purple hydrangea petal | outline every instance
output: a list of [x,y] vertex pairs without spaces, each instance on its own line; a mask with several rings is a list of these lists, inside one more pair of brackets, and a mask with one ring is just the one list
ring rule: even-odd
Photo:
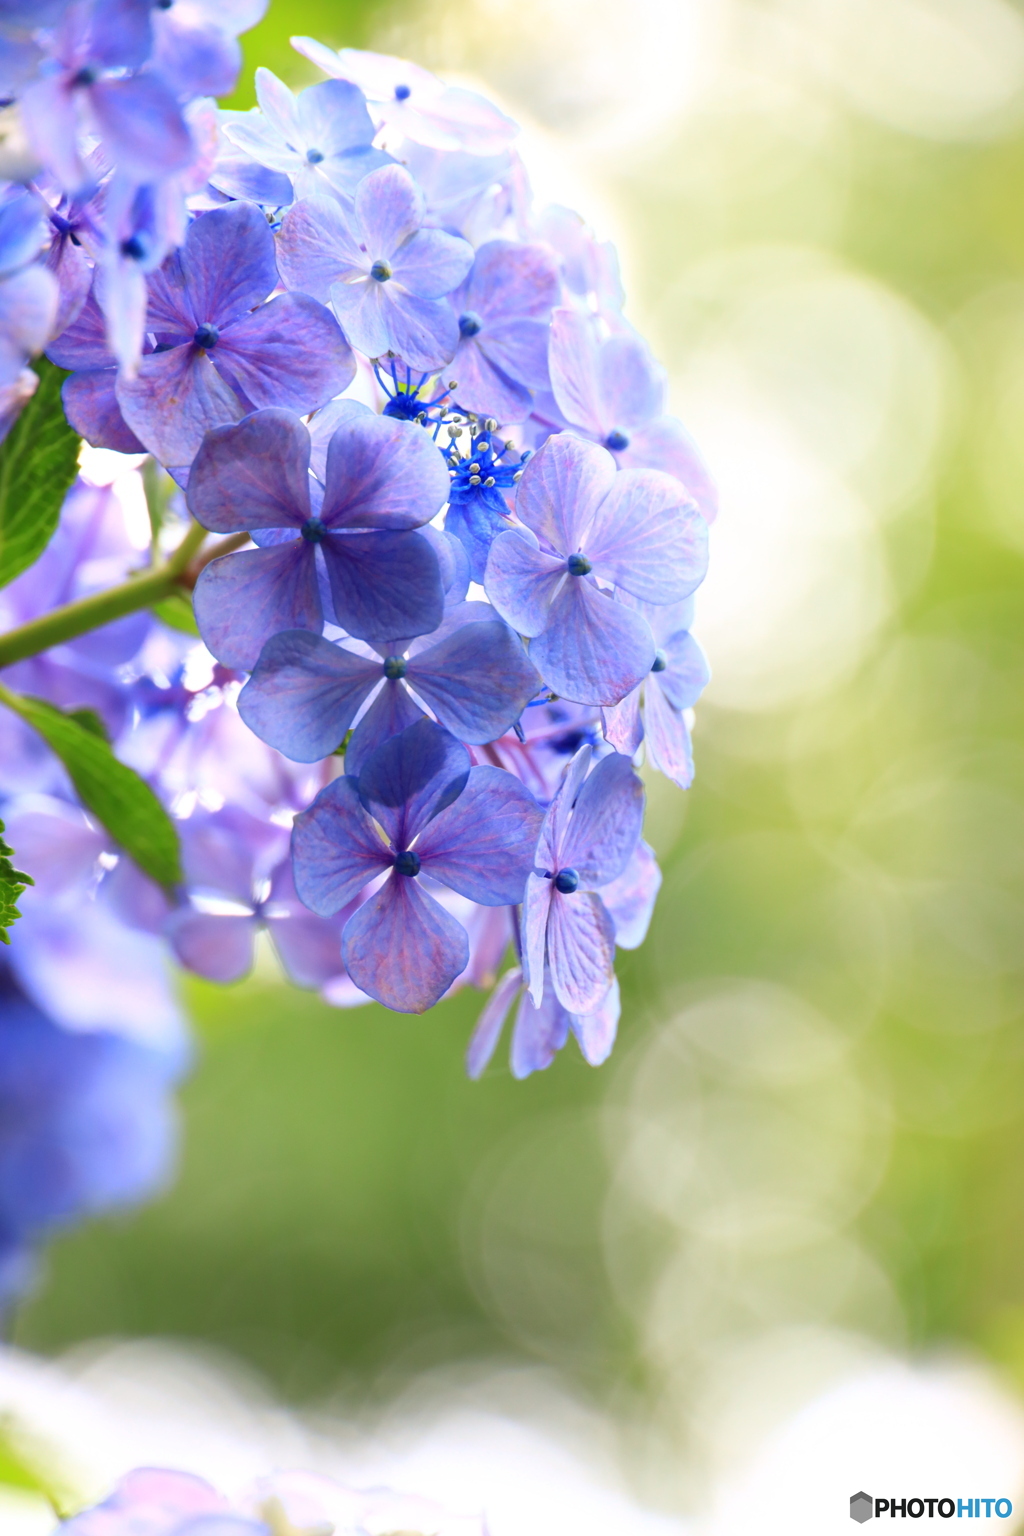
[[173,7],[168,11],[157,7],[153,13],[155,39],[152,57],[154,66],[179,96],[224,96],[234,89],[242,61],[241,49],[238,42],[213,21],[201,22],[198,18],[182,25],[177,8]]
[[393,873],[381,888],[351,917],[343,933],[342,954],[347,971],[357,987],[389,1008],[402,1012],[423,1013],[435,1004],[465,968],[469,958],[469,940],[464,928],[413,880]]
[[692,783],[694,772],[690,735],[683,711],[674,707],[658,684],[650,679],[646,685],[643,711],[647,758],[651,766],[685,790]]
[[396,281],[378,282],[370,278],[351,283],[335,283],[330,290],[331,301],[346,334],[353,345],[370,357],[379,357],[390,351],[397,353],[413,368],[426,372],[441,366],[452,358],[458,342],[458,326],[450,305],[444,300],[419,298],[407,292]]
[[320,917],[330,917],[358,895],[362,889],[391,864],[391,857],[360,800],[355,781],[348,776],[333,780],[319,793],[311,806],[296,817],[292,835],[293,873],[296,891],[304,904]]
[[521,635],[538,636],[548,624],[551,606],[560,589],[568,580],[564,559],[541,550],[518,530],[510,530],[498,534],[491,545],[485,572],[484,584],[488,597],[500,615]]
[[640,684],[617,704],[605,707],[603,711],[603,727],[605,739],[620,753],[632,758],[643,741],[644,733],[640,710]]
[[629,446],[615,456],[622,467],[650,468],[670,473],[680,480],[708,523],[712,523],[717,515],[718,505],[717,490],[709,471],[694,441],[681,422],[672,416],[660,416],[631,432]]
[[560,288],[556,261],[547,246],[496,239],[482,244],[477,251],[471,272],[457,294],[453,296],[453,303],[459,311],[473,311],[486,320],[501,321],[509,317],[547,319],[558,300]]
[[148,74],[125,78],[101,80],[89,90],[90,103],[106,149],[123,173],[139,183],[145,183],[184,169],[194,157],[195,148],[180,107],[172,92],[157,75]]
[[569,579],[551,604],[547,628],[531,642],[529,655],[554,693],[574,702],[598,705],[616,704],[648,674],[657,654],[654,639],[646,619],[610,598],[587,577]]
[[558,999],[571,1014],[593,1014],[604,1001],[614,978],[614,924],[596,893],[580,891],[566,896],[554,890],[547,927],[547,951],[552,986]]
[[588,1015],[570,1015],[569,1021],[585,1060],[592,1066],[599,1066],[609,1057],[615,1041],[621,1010],[621,1000],[618,979],[614,977],[604,1000],[596,1011]]
[[277,256],[282,279],[290,289],[305,292],[322,302],[328,302],[332,285],[348,275],[360,274],[366,270],[366,259],[350,229],[342,208],[336,201],[325,198],[305,198],[295,203],[284,217],[278,239]]
[[535,1005],[529,993],[525,993],[520,1002],[513,1030],[510,1052],[510,1069],[515,1079],[522,1080],[535,1072],[548,1068],[569,1037],[570,1016],[560,1003],[549,983],[539,1005]]
[[356,726],[345,752],[345,764],[347,773],[359,775],[372,753],[387,740],[403,731],[424,717],[424,713],[413,700],[404,684],[398,681],[385,680],[379,692]]
[[640,836],[644,809],[644,789],[628,758],[618,753],[611,753],[600,760],[584,782],[575,800],[572,817],[558,852],[559,868],[570,867],[577,871],[583,886],[601,886],[620,875],[633,854]]
[[297,117],[305,142],[316,147],[326,158],[341,153],[355,145],[373,142],[375,130],[362,92],[352,82],[329,80],[314,85],[301,92],[296,99]]
[[665,640],[663,647],[668,664],[663,672],[652,675],[652,680],[676,709],[690,708],[695,704],[710,680],[710,669],[703,651],[687,628],[674,634]]
[[245,411],[236,394],[220,376],[207,355],[188,344],[143,357],[134,378],[121,375],[116,387],[117,399],[128,427],[164,465],[177,466],[191,464],[208,430],[240,420]]
[[509,1011],[523,985],[522,970],[518,967],[513,967],[500,978],[482,1011],[468,1045],[466,1055],[466,1073],[471,1080],[478,1080],[488,1065],[496,1048]]
[[117,377],[116,368],[83,370],[73,373],[63,383],[61,393],[65,413],[71,426],[91,445],[124,453],[139,453],[147,451],[124,420],[115,392]]
[[433,519],[448,498],[449,476],[442,457],[427,434],[415,424],[390,417],[359,414],[338,426],[328,445],[325,494],[320,516],[328,527],[402,530],[415,528]]
[[29,140],[39,158],[49,169],[61,186],[71,192],[79,191],[87,179],[87,173],[78,152],[78,132],[77,109],[72,92],[67,89],[63,80],[56,76],[39,78],[27,85],[22,94],[19,106]]
[[209,323],[222,327],[242,318],[273,291],[278,282],[273,235],[261,210],[251,204],[238,202],[205,213],[190,224],[182,254],[189,300],[196,324]]
[[[554,893],[553,881],[543,874],[531,873],[527,880],[522,911],[522,956],[524,973],[530,994],[535,1004],[539,1004],[544,993],[546,942],[547,929]],[[538,847],[538,859],[542,853]]]
[[283,410],[271,409],[256,413],[235,426],[216,429],[205,439],[192,467],[187,498],[192,516],[213,532],[225,533],[249,529],[299,527],[310,515],[309,474],[310,441],[307,427],[295,416]]
[[437,558],[429,542],[416,532],[379,532],[363,534],[331,534],[322,545],[337,621],[351,635],[372,641],[433,631],[439,623],[445,608]]
[[[512,379],[517,380],[531,389],[545,389],[549,387],[548,366],[548,350],[549,328],[546,322],[530,319],[512,319],[494,323],[481,333],[479,346],[490,362]],[[460,402],[463,394],[460,387]]]
[[89,296],[74,322],[62,334],[47,347],[47,356],[60,367],[70,369],[111,367],[116,363],[107,343],[104,317],[94,296]]
[[495,740],[511,727],[540,686],[540,679],[517,636],[505,623],[466,624],[436,644],[421,651],[408,662],[408,682],[443,724],[464,742],[482,744]]
[[421,229],[404,242],[394,256],[395,279],[410,293],[421,299],[439,299],[448,294],[462,281],[473,261],[473,248],[467,241],[439,229]]
[[359,709],[381,678],[380,667],[304,629],[275,634],[264,646],[255,669],[238,698],[238,713],[259,738],[294,760],[313,763],[331,754],[341,743]]
[[608,430],[638,427],[663,411],[665,386],[664,370],[656,363],[643,340],[636,335],[612,335],[598,348],[597,365],[603,420]]
[[615,929],[616,945],[621,948],[632,949],[638,948],[646,937],[662,877],[653,849],[641,837],[632,856],[619,876],[601,888],[601,899],[612,918]]
[[552,315],[549,360],[552,393],[565,419],[602,441],[614,425],[605,423],[598,378],[598,343],[593,320],[575,310],[560,307]]
[[396,849],[405,850],[434,816],[462,792],[469,776],[470,760],[467,750],[439,725],[424,718],[397,736],[390,738],[372,754],[360,773],[359,791],[362,802],[387,833]]
[[403,242],[419,231],[425,212],[423,195],[407,171],[399,165],[383,167],[373,172],[361,182],[355,193],[354,204],[355,219],[367,252],[367,268],[377,259],[390,260]]
[[463,407],[485,416],[489,415],[506,424],[521,421],[529,414],[533,399],[531,391],[523,385],[517,383],[492,362],[482,346],[474,339],[461,340],[452,359],[451,372],[458,382],[458,399]]
[[616,482],[617,473],[613,459],[606,450],[568,434],[559,434],[550,438],[528,462],[519,485],[516,503],[516,516],[556,551],[564,555],[579,551],[598,510]]
[[210,186],[231,198],[263,204],[272,208],[288,207],[293,201],[293,190],[291,182],[285,174],[259,164],[240,149],[222,146],[209,177]]
[[706,575],[708,560],[708,526],[678,480],[655,470],[625,470],[620,473],[596,512],[586,538],[586,550],[596,574],[640,599],[655,604],[677,602],[694,591]]
[[332,313],[308,295],[290,293],[278,296],[223,330],[213,355],[215,364],[256,408],[275,406],[304,413],[325,404],[349,385],[356,374],[356,361]]
[[[339,923],[316,917],[303,907],[295,894],[289,867],[284,864],[275,879],[274,888],[263,914],[265,924],[283,966],[294,984],[304,988],[318,988],[342,972]],[[280,882],[287,878],[287,890]]]
[[88,10],[88,48],[90,60],[107,68],[137,68],[146,62],[152,46],[151,5],[145,0],[96,0]]
[[264,644],[277,632],[294,629],[322,630],[323,616],[317,585],[314,552],[300,537],[285,544],[230,554],[211,561],[202,571],[194,592],[195,615],[203,640],[213,655],[227,666],[247,670],[255,667]]
[[470,899],[486,906],[516,906],[522,901],[527,878],[533,866],[534,849],[544,814],[530,793],[512,774],[490,765],[472,768],[465,788],[455,801],[430,821],[415,845],[425,872]]
[[58,301],[58,288],[53,275],[40,265],[35,265],[0,282],[0,382],[10,384],[18,380],[28,356],[42,350],[51,334]]
[[193,908],[183,908],[171,914],[165,925],[164,931],[178,960],[192,972],[214,982],[227,983],[239,980],[251,971],[254,955],[254,946],[258,925],[255,917],[229,914],[209,914]]

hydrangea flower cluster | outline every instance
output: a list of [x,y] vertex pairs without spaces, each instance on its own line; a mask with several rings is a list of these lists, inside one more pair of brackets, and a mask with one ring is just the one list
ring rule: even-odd
[[[8,1091],[3,1056],[51,1051],[21,1140],[73,1138],[64,1096],[80,1052],[95,1049],[81,1073],[112,1106],[161,1100],[187,1061],[187,1041],[165,960],[225,983],[249,971],[257,932],[267,931],[290,978],[342,1007],[369,1000],[420,1013],[462,985],[495,988],[468,1049],[470,1075],[484,1071],[515,1000],[510,1062],[517,1077],[548,1066],[572,1033],[592,1065],[611,1051],[619,1013],[614,950],[643,942],[661,876],[643,834],[641,756],[683,789],[691,782],[690,713],[709,676],[691,629],[693,595],[705,575],[715,491],[695,445],[664,407],[665,375],[625,317],[615,256],[569,209],[534,207],[511,120],[489,102],[395,58],[292,40],[327,78],[297,93],[261,68],[254,111],[218,111],[209,97],[234,83],[238,32],[260,17],[262,1],[51,0],[0,7],[0,58],[26,161],[0,193],[0,404],[8,430],[40,376],[26,362],[43,348],[61,377],[65,421],[92,448],[135,457],[86,459],[51,540],[0,596],[0,811],[19,865],[33,878],[8,956],[0,1014],[0,1096]],[[0,1142],[0,1239],[15,1256],[52,1220],[146,1192],[161,1175],[155,1129],[124,1157],[124,1185],[105,1180],[105,1136],[130,1144],[138,1125],[114,1112],[90,1143],[80,1192],[7,1208]],[[131,775],[132,826],[86,771],[102,737]],[[147,554],[128,533],[123,510],[146,486],[153,530]]]

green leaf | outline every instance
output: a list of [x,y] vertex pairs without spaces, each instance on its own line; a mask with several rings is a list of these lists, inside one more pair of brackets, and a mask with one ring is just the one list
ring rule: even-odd
[[110,737],[104,722],[96,711],[87,707],[81,707],[66,711],[68,718],[75,720],[86,730],[109,744]]
[[185,633],[198,637],[200,632],[195,620],[191,596],[182,591],[176,591],[153,606],[151,610],[157,618],[172,628]]
[[6,931],[20,915],[16,903],[26,886],[34,884],[30,876],[14,868],[10,861],[13,851],[3,838],[4,824],[0,820],[0,942],[9,944],[10,940]]
[[93,813],[115,840],[145,873],[165,887],[182,881],[178,836],[172,821],[153,791],[134,771],[118,760],[105,740],[46,701],[0,689],[0,699],[35,729],[62,761],[84,806]]
[[0,587],[10,582],[40,556],[54,534],[64,499],[77,474],[80,439],[66,421],[61,400],[60,387],[67,373],[41,357],[34,365],[40,383],[0,447]]

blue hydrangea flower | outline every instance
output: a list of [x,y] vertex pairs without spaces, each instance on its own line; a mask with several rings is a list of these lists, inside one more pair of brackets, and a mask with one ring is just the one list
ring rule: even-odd
[[483,584],[490,546],[496,537],[513,526],[510,506],[506,499],[520,479],[527,456],[521,455],[511,442],[502,441],[489,427],[495,423],[490,418],[483,428],[470,425],[468,447],[461,453],[456,437],[452,438],[447,456],[451,479],[448,508],[445,519],[445,531],[457,538],[466,552],[473,581]]
[[559,298],[560,288],[555,260],[545,247],[506,240],[490,240],[478,250],[470,273],[450,298],[459,325],[459,341],[450,368],[458,382],[457,395],[459,407],[503,423],[521,422],[530,412],[534,390],[548,388],[548,349],[550,313]]
[[331,302],[350,343],[371,359],[394,351],[413,369],[429,371],[446,364],[456,350],[460,334],[454,313],[446,298],[468,273],[473,261],[472,247],[465,241],[442,230],[423,227],[425,207],[422,193],[402,166],[388,165],[372,172],[358,184],[351,213],[323,198],[303,200],[290,209],[283,220],[278,247],[278,264],[288,286]]
[[145,447],[125,421],[116,394],[118,363],[108,343],[106,319],[91,291],[74,321],[47,349],[47,356],[60,367],[71,370],[62,387],[62,399],[67,419],[77,432],[91,445],[126,453],[144,453]]
[[0,416],[4,415],[17,398],[27,359],[41,350],[49,336],[57,312],[58,290],[53,275],[34,261],[42,249],[45,237],[45,226],[39,203],[30,193],[18,190],[0,201]]
[[650,469],[617,472],[609,451],[564,433],[550,439],[528,462],[518,489],[515,512],[527,529],[500,533],[491,547],[484,580],[487,594],[497,611],[523,635],[531,636],[531,658],[554,692],[577,702],[615,704],[651,670],[657,650],[647,621],[635,610],[617,602],[606,588],[619,588],[634,597],[657,605],[683,600],[701,583],[707,567],[707,525],[676,478]]
[[153,38],[151,54],[152,66],[182,99],[200,96],[224,96],[234,89],[242,60],[237,35],[256,25],[266,13],[268,0],[183,0],[157,0],[151,11]]
[[238,701],[239,714],[256,734],[289,757],[312,763],[336,750],[360,711],[364,711],[345,751],[346,772],[358,774],[364,761],[380,743],[423,716],[420,700],[456,738],[471,745],[491,742],[510,728],[542,684],[520,641],[486,603],[461,603],[450,606],[439,629],[410,642],[378,643],[376,657],[364,646],[357,652],[301,630],[289,631],[269,639]]
[[417,426],[387,418],[358,414],[340,425],[330,440],[324,485],[310,475],[310,436],[303,422],[285,410],[256,411],[236,426],[217,428],[206,436],[190,473],[187,500],[194,518],[215,533],[253,531],[264,547],[223,556],[206,566],[195,589],[195,615],[207,646],[226,666],[253,669],[264,644],[274,634],[295,628],[321,632],[324,616],[317,574],[317,550],[323,559],[336,621],[351,635],[374,641],[431,632],[444,614],[438,557],[428,539],[412,531],[435,516],[447,494],[447,471],[431,441]]
[[658,650],[649,676],[616,706],[607,707],[603,712],[605,737],[620,752],[632,756],[644,742],[648,763],[683,789],[689,788],[693,778],[692,746],[685,712],[695,704],[711,677],[705,654],[690,632],[693,616],[692,599],[662,608],[644,608]]
[[418,880],[435,881],[484,906],[513,905],[521,901],[541,820],[541,810],[523,785],[510,774],[491,766],[471,767],[468,753],[443,727],[424,719],[387,741],[372,754],[358,778],[336,778],[296,820],[293,836],[295,883],[301,897],[312,910],[326,916],[337,911],[383,873],[387,878],[345,924],[341,952],[349,976],[365,993],[399,1012],[421,1012],[434,1005],[465,968],[470,957],[466,931]]
[[240,419],[246,411],[272,405],[307,413],[345,389],[355,373],[354,359],[331,313],[305,293],[290,293],[263,302],[278,284],[273,236],[259,210],[250,204],[236,203],[200,216],[190,227],[183,247],[149,280],[148,327],[156,338],[157,350],[143,358],[134,377],[119,379],[116,395],[129,428],[165,465],[189,466],[209,428]]

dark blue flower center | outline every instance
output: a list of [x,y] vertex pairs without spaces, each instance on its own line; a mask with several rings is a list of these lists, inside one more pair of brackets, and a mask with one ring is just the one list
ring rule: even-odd
[[407,661],[403,656],[391,655],[385,658],[383,665],[384,678],[394,681],[405,677],[407,670]]
[[78,87],[87,88],[95,84],[98,77],[98,71],[94,66],[86,65],[79,69],[71,81],[72,85]]
[[392,270],[389,264],[383,260],[375,260],[370,270],[370,276],[375,280],[379,282],[385,282],[392,278]]
[[320,164],[325,159],[323,152],[315,148],[307,149],[305,158],[309,164],[314,165]]
[[578,889],[580,878],[578,872],[571,868],[565,868],[556,875],[554,881],[555,889],[563,894],[572,894]]
[[321,519],[316,517],[311,517],[302,525],[301,532],[303,538],[309,543],[315,545],[321,542],[328,533],[328,529]]
[[121,254],[128,258],[135,260],[142,260],[145,255],[145,245],[138,235],[133,235],[121,241],[120,248]]
[[479,499],[507,516],[507,509],[499,492],[513,488],[521,476],[528,454],[517,455],[509,462],[500,462],[515,454],[515,450],[489,429],[495,424],[492,417],[475,436],[470,437],[467,457],[460,453],[457,440],[454,436],[446,456],[452,479],[450,502],[454,504]]
[[168,10],[172,7],[174,0],[156,0],[156,9]]
[[219,331],[215,324],[209,323],[203,323],[197,327],[193,339],[194,343],[205,350],[210,350],[215,347],[219,339]]
[[420,873],[421,863],[419,855],[413,850],[398,852],[393,866],[397,874],[409,877],[415,877]]
[[656,652],[656,656],[651,668],[651,672],[658,673],[666,670],[668,663],[668,659],[665,651],[659,648]]
[[566,568],[570,576],[581,577],[591,573],[592,565],[586,557],[578,552],[569,556],[566,562]]
[[609,434],[605,441],[605,447],[613,451],[622,451],[629,447],[630,440],[627,434],[619,429],[614,429]]
[[395,86],[394,95],[396,100],[401,101],[405,101],[411,94],[411,88],[405,84],[399,84]]
[[458,323],[461,337],[470,338],[476,335],[481,331],[483,323],[480,316],[476,312],[468,311],[460,315]]

